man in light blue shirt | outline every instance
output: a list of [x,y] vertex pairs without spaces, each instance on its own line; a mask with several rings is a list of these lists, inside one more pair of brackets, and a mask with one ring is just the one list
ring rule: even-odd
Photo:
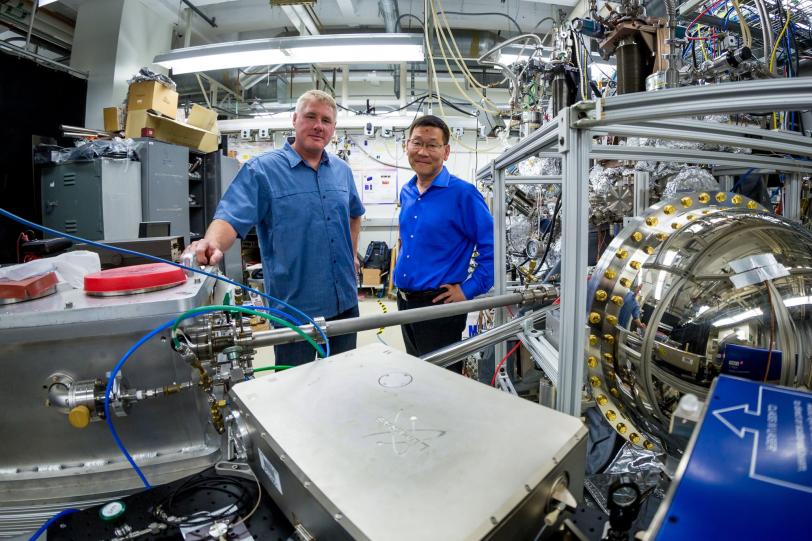
[[[265,289],[268,294],[296,307],[311,316],[332,320],[358,316],[357,285],[358,260],[356,255],[361,218],[365,211],[356,190],[351,169],[345,162],[323,150],[334,133],[337,113],[335,101],[330,95],[318,90],[311,90],[300,96],[293,118],[295,138],[279,148],[246,162],[222,199],[204,238],[190,246],[201,264],[216,264],[238,236],[242,238],[255,226],[261,250]],[[315,359],[314,349],[306,342],[275,346],[276,363],[282,365],[299,365]],[[356,334],[333,337],[330,341],[332,355],[355,348]]]
[[[444,164],[450,153],[449,138],[450,132],[444,121],[430,114],[417,118],[410,128],[407,143],[407,158],[416,174],[401,191],[401,207],[399,219],[401,247],[394,273],[394,283],[399,289],[398,306],[400,310],[466,300],[487,292],[494,284],[493,252],[493,219],[483,197],[475,186],[449,173]],[[460,340],[467,319],[465,314],[401,326],[407,353],[420,356]],[[478,253],[474,270],[469,274],[470,261],[475,248]],[[448,368],[461,372],[462,362]]]

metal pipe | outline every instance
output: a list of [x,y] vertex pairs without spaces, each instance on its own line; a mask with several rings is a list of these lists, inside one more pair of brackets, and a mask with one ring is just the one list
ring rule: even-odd
[[[462,302],[450,303],[383,314],[330,321],[323,326],[327,336],[335,336],[379,328],[430,320],[503,306],[549,301],[557,297],[557,291],[552,286],[536,289],[496,296],[480,298]],[[254,347],[260,347],[299,341],[303,338],[294,331],[287,329],[276,329],[254,333],[252,342]],[[299,328],[312,338],[319,338],[312,325],[300,326]]]
[[30,43],[34,24],[35,16],[39,2],[39,0],[33,0],[33,5],[30,17],[30,19],[25,41],[25,50],[28,51]]
[[197,6],[193,5],[190,0],[181,0],[185,4],[211,26],[216,28],[218,26],[215,22],[215,18],[210,18],[201,11]]
[[426,361],[442,367],[446,367],[462,359],[468,355],[489,346],[503,341],[518,334],[523,328],[526,322],[530,320],[535,324],[545,317],[547,313],[558,306],[551,305],[532,312],[524,316],[515,319],[469,339],[456,343],[420,357]]

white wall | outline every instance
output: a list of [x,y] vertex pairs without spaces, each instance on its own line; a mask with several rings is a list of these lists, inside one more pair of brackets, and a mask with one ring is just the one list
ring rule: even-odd
[[172,23],[154,12],[139,0],[87,0],[80,5],[77,17],[75,35],[71,57],[71,66],[89,73],[86,107],[85,127],[103,129],[103,108],[120,105],[127,96],[127,80],[137,73],[141,67],[148,67],[157,73],[166,71],[152,64],[154,56],[169,49],[173,30]]

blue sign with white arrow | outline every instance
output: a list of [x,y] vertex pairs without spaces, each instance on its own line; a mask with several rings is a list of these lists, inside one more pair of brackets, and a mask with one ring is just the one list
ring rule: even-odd
[[705,415],[692,446],[684,457],[666,501],[669,508],[658,519],[657,540],[714,539],[811,539],[807,516],[812,508],[812,393],[720,375],[708,396]]

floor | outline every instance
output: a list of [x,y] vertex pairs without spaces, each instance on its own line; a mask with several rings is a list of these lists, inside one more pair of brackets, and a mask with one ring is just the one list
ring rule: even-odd
[[[369,316],[383,313],[385,308],[389,313],[397,310],[396,301],[387,299],[379,299],[367,289],[363,289],[359,294],[359,311],[361,316]],[[387,345],[405,352],[400,326],[386,327],[380,337]],[[253,365],[258,368],[275,364],[273,347],[266,347],[258,350]],[[374,343],[379,341],[378,329],[358,333],[357,346],[361,346]],[[266,371],[257,375],[267,375],[273,371]]]

